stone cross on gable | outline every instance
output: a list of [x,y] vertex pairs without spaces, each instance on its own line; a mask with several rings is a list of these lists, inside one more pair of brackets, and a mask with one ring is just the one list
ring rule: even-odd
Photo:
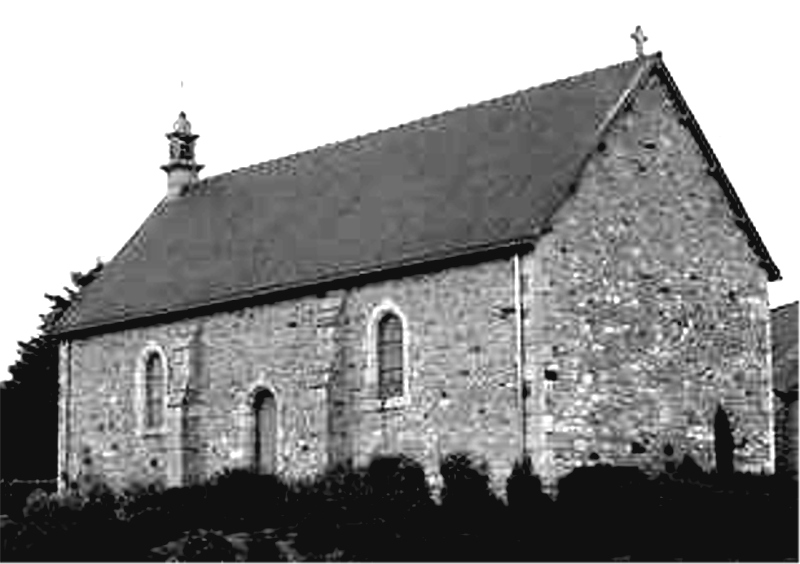
[[630,37],[636,42],[636,47],[637,57],[643,57],[644,55],[643,46],[645,41],[649,40],[644,34],[641,26],[637,25],[634,33],[632,33]]

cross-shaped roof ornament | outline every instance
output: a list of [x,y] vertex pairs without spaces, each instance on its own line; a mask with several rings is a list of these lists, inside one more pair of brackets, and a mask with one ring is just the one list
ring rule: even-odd
[[637,25],[634,33],[629,36],[636,42],[636,47],[637,57],[641,58],[644,56],[644,52],[643,48],[644,42],[649,39],[645,36],[641,26]]

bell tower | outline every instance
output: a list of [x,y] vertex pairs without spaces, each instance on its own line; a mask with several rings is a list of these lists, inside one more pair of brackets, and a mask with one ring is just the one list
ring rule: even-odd
[[180,197],[190,185],[198,182],[199,178],[198,174],[204,166],[196,163],[195,158],[195,143],[199,136],[191,133],[191,123],[187,120],[185,112],[181,111],[173,126],[173,131],[166,134],[169,144],[170,157],[169,162],[160,168],[168,174],[168,186],[167,195],[168,199],[174,199]]

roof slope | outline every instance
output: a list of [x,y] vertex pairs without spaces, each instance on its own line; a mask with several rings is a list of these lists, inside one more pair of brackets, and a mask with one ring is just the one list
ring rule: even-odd
[[771,310],[772,356],[773,378],[773,387],[781,392],[797,391],[798,383],[798,301]]
[[562,203],[605,128],[639,80],[654,65],[663,66],[656,54],[416,121],[409,124],[206,179],[180,199],[161,202],[139,230],[83,294],[76,307],[67,313],[58,331],[64,333],[179,312],[386,269],[529,240],[542,231]]

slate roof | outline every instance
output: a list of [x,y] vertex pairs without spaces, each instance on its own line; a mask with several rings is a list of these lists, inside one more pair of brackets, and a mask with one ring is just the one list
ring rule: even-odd
[[781,392],[797,392],[798,386],[798,301],[775,308],[771,312],[772,363],[773,375],[773,388]]
[[163,200],[95,282],[85,289],[82,299],[65,317],[57,332],[71,332],[194,309],[355,276],[532,240],[548,227],[548,221],[563,202],[611,118],[650,67],[663,65],[659,53],[420,120],[416,122],[205,179],[179,200]]

